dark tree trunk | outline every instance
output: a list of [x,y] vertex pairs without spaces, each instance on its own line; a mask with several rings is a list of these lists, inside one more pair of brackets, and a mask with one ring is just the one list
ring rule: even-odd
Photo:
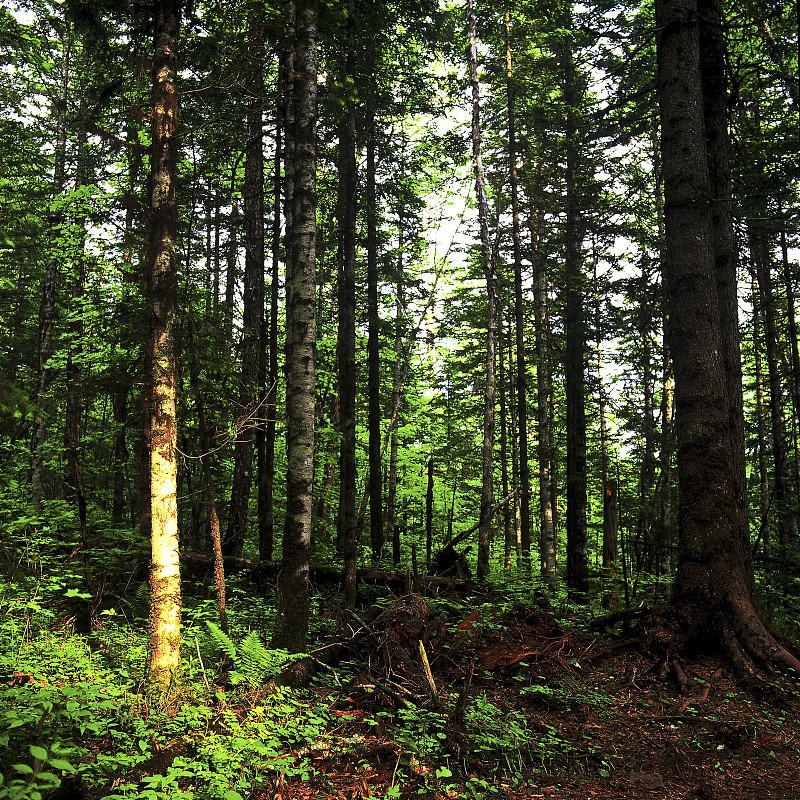
[[378,250],[376,226],[377,207],[375,174],[376,170],[376,137],[377,133],[374,111],[374,98],[371,93],[368,103],[367,117],[366,209],[367,223],[367,243],[368,339],[368,371],[369,405],[368,418],[369,440],[370,536],[373,561],[377,562],[382,552],[384,543],[383,512],[383,483],[381,449],[380,340],[380,324],[378,304]]
[[[499,387],[500,417],[500,457],[502,496],[506,496],[509,492],[508,463],[508,414],[506,394],[506,386],[509,375],[505,367],[505,355],[504,337],[500,336],[498,351],[499,359],[498,370],[500,378]],[[508,570],[512,565],[512,554],[516,552],[514,529],[512,522],[511,508],[506,504],[503,509],[504,545],[504,565]],[[512,474],[512,479],[517,480],[516,469]],[[499,327],[502,329],[502,322]]]
[[757,308],[763,313],[764,335],[766,347],[769,393],[769,409],[773,464],[774,507],[778,521],[778,530],[781,557],[785,560],[788,556],[788,550],[798,543],[798,521],[792,489],[791,472],[788,450],[787,427],[783,404],[783,387],[780,371],[776,306],[771,267],[771,255],[768,239],[768,232],[755,221],[750,221],[748,225],[751,259],[756,273],[759,290]]
[[[356,409],[355,320],[356,289],[355,282],[357,202],[356,193],[356,156],[355,99],[350,95],[346,100],[346,110],[340,133],[339,212],[340,240],[339,250],[337,359],[339,372],[339,400],[341,431],[340,474],[340,500],[338,520],[338,536],[344,564],[344,603],[347,608],[354,608],[356,596],[356,491],[357,474],[356,453]],[[349,0],[347,7],[346,86],[353,77],[355,66],[355,0]]]
[[236,425],[236,440],[234,450],[234,470],[226,539],[223,543],[223,554],[241,558],[248,522],[249,499],[252,485],[254,432],[264,414],[259,408],[260,343],[264,301],[264,197],[263,120],[264,70],[263,15],[251,8],[248,17],[249,54],[253,64],[252,97],[246,115],[247,140],[246,144],[244,196],[245,254],[243,336],[241,378],[239,397],[240,418]]
[[275,131],[275,150],[273,184],[272,258],[270,288],[268,331],[268,355],[269,361],[265,410],[266,414],[265,446],[263,472],[263,489],[259,494],[259,549],[261,560],[271,560],[273,551],[275,526],[274,509],[275,447],[277,418],[278,374],[278,299],[280,272],[281,188],[282,126],[286,124],[285,89],[288,82],[287,48],[285,46],[280,53],[279,73],[277,89],[278,97],[278,118]]
[[[56,289],[58,276],[58,240],[61,234],[62,214],[57,212],[49,216],[49,248],[41,291],[42,297],[39,314],[38,357],[38,376],[31,448],[31,468],[32,504],[36,513],[41,514],[41,501],[44,493],[43,480],[43,457],[42,452],[47,430],[48,392],[55,373],[49,364],[52,353],[52,341],[55,316]],[[53,195],[58,197],[64,190],[66,167],[67,121],[65,116],[68,103],[71,49],[73,44],[68,33],[64,46],[63,83],[61,87],[61,96],[56,103],[56,139],[54,153]]]
[[[565,370],[567,459],[566,466],[567,520],[567,584],[570,597],[576,603],[588,603],[587,499],[586,420],[584,385],[584,369],[586,342],[584,311],[584,280],[582,266],[583,223],[581,219],[579,173],[577,105],[579,101],[576,70],[570,43],[566,43],[562,58],[565,82],[564,99],[566,106],[566,189],[565,256],[566,308],[565,312],[566,356]],[[567,28],[572,25],[570,13]]]
[[529,563],[531,540],[530,507],[530,470],[528,452],[527,393],[527,373],[526,369],[524,325],[525,315],[522,284],[522,262],[519,213],[519,193],[518,189],[515,94],[515,89],[512,79],[512,62],[509,19],[509,13],[507,9],[505,19],[506,57],[506,82],[508,121],[508,151],[512,214],[512,236],[514,267],[514,310],[516,353],[516,393],[520,474],[520,490],[519,495],[521,547]]
[[495,382],[495,359],[497,335],[497,320],[496,305],[497,277],[490,243],[488,223],[488,205],[481,151],[480,93],[477,70],[476,22],[473,0],[468,0],[469,70],[472,95],[472,121],[471,132],[476,193],[477,198],[482,260],[487,288],[487,337],[482,456],[482,482],[477,567],[478,578],[487,578],[489,571],[489,553],[494,474]]
[[[64,432],[64,451],[66,466],[64,482],[64,498],[76,502],[80,529],[84,550],[84,558],[88,567],[90,544],[87,539],[87,509],[80,463],[82,400],[81,394],[84,377],[81,365],[84,334],[84,319],[83,306],[85,295],[86,257],[85,248],[85,217],[81,213],[78,218],[73,220],[75,243],[71,296],[72,311],[69,331],[71,340],[67,356],[66,374],[67,386]],[[87,160],[87,135],[85,127],[82,123],[78,132],[77,168],[75,184],[76,190],[86,184]],[[81,100],[81,115],[86,114],[85,103]],[[91,579],[87,568],[87,581]],[[98,620],[92,619],[92,625],[96,624]]]
[[800,661],[773,637],[754,610],[752,560],[740,504],[738,466],[741,454],[734,453],[726,356],[735,346],[722,340],[731,335],[731,328],[723,326],[720,306],[727,303],[726,289],[736,282],[727,274],[719,288],[711,209],[702,91],[697,4],[692,0],[656,0],[659,98],[662,130],[666,243],[663,276],[669,320],[669,343],[674,362],[678,477],[680,489],[679,520],[679,560],[673,594],[673,605],[682,622],[688,642],[706,649],[721,645],[740,669],[751,670],[753,657],[768,666],[800,670]]
[[768,463],[768,441],[764,389],[765,384],[762,359],[761,313],[759,309],[760,301],[757,286],[757,278],[752,278],[752,296],[753,318],[752,327],[755,376],[757,451],[759,497],[759,531],[754,551],[760,546],[763,555],[768,557],[771,540],[771,527],[769,523],[770,497],[770,489]]
[[115,428],[115,440],[113,462],[113,495],[111,520],[113,524],[120,524],[123,520],[125,509],[125,471],[128,454],[126,442],[127,424],[127,385],[122,383],[112,397],[112,405]]
[[[300,0],[297,4],[297,34],[295,42],[292,98],[294,131],[291,160],[291,218],[286,222],[290,227],[286,282],[287,294],[286,353],[287,378],[286,397],[287,419],[287,495],[286,518],[283,535],[283,564],[278,580],[278,601],[272,646],[298,652],[305,651],[309,618],[308,576],[311,538],[311,504],[313,481],[315,358],[315,269],[317,192],[316,187],[317,140],[316,131],[317,107],[317,6],[315,0]],[[294,27],[294,7],[287,2],[287,14],[290,30]]]
[[430,456],[428,460],[427,471],[426,507],[425,516],[426,538],[426,565],[428,570],[430,570],[432,561],[433,523],[434,477],[434,457]]
[[[557,542],[555,522],[555,493],[551,473],[552,458],[550,412],[551,381],[550,358],[547,336],[549,327],[548,290],[544,261],[538,249],[540,219],[532,224],[533,244],[535,344],[537,371],[537,449],[540,515],[540,572],[551,593],[556,590],[558,581],[557,562]],[[523,558],[530,557],[523,549]]]

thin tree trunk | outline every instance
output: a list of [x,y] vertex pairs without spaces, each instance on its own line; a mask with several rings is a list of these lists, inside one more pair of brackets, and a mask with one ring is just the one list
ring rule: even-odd
[[780,372],[776,315],[776,305],[771,272],[771,255],[766,231],[755,222],[750,221],[748,225],[748,235],[750,240],[751,258],[755,267],[759,290],[759,306],[763,313],[769,388],[769,405],[773,463],[774,504],[778,519],[778,531],[782,558],[787,559],[787,550],[798,542],[798,521],[794,507],[788,451],[786,421],[783,406],[783,388]]
[[116,392],[112,396],[112,405],[115,428],[115,440],[113,462],[113,495],[111,520],[113,524],[122,524],[125,510],[125,470],[128,453],[126,444],[127,422],[127,385],[121,384]]
[[[395,297],[394,348],[395,357],[393,367],[392,409],[399,410],[402,387],[402,358],[403,354],[402,337],[404,297],[404,274],[403,251],[404,217],[401,207],[398,217],[398,242]],[[396,426],[395,425],[391,432],[388,485],[387,489],[386,536],[392,540],[393,564],[400,564],[400,538],[397,520],[397,506],[396,502],[398,474],[398,436]]]
[[489,573],[489,553],[493,491],[493,463],[495,412],[495,357],[497,334],[496,303],[497,277],[490,244],[488,222],[488,205],[481,151],[480,95],[477,68],[476,22],[473,0],[468,0],[469,69],[472,94],[472,118],[471,133],[473,153],[473,163],[480,230],[482,260],[487,286],[487,336],[482,455],[482,481],[477,568],[478,578],[487,578]]
[[247,140],[246,144],[244,196],[245,255],[243,336],[239,402],[240,418],[236,426],[236,440],[234,450],[234,470],[226,539],[223,545],[223,554],[241,558],[247,529],[249,502],[252,483],[254,430],[262,424],[263,410],[258,408],[261,393],[259,388],[261,328],[264,310],[264,195],[263,122],[264,70],[263,16],[255,7],[248,14],[249,53],[253,63],[252,99],[246,113]]
[[[500,377],[499,393],[500,409],[500,457],[502,496],[509,495],[508,462],[508,448],[507,419],[508,413],[506,395],[506,384],[508,376],[505,367],[503,336],[501,337],[498,350],[499,358],[498,368]],[[514,530],[512,519],[511,510],[507,504],[503,509],[504,539],[504,564],[506,569],[510,569],[512,565],[512,554],[516,552]],[[516,480],[516,475],[512,473],[512,478]]]
[[[85,216],[80,212],[78,218],[72,221],[74,228],[74,272],[72,276],[71,299],[72,312],[69,327],[71,340],[67,356],[66,374],[67,388],[64,429],[64,444],[66,468],[64,483],[64,498],[76,502],[85,559],[88,567],[90,544],[87,540],[87,510],[79,455],[81,444],[81,419],[83,407],[80,394],[84,378],[80,364],[83,350],[84,327],[85,267]],[[87,156],[86,149],[87,133],[82,121],[78,133],[78,153],[75,186],[77,190],[86,183]],[[81,101],[81,117],[85,112],[85,103]],[[92,619],[93,629],[98,621]],[[91,580],[88,574],[87,568],[87,580]]]
[[263,470],[263,489],[260,493],[259,520],[259,550],[261,560],[271,560],[274,546],[275,517],[274,510],[275,444],[276,438],[278,383],[278,300],[280,274],[281,188],[282,126],[286,124],[285,88],[289,80],[287,58],[288,48],[284,46],[279,58],[277,94],[278,98],[278,118],[276,122],[273,186],[274,195],[273,200],[272,254],[269,312],[268,337],[269,368],[267,377],[265,455]]
[[763,371],[762,354],[760,298],[757,287],[757,279],[753,275],[752,284],[752,294],[753,320],[752,327],[755,374],[757,450],[757,458],[759,482],[759,532],[757,542],[760,542],[763,555],[768,557],[771,541],[771,527],[769,523],[770,493],[768,462],[768,436],[766,418],[764,390],[765,381]]
[[549,402],[552,388],[551,383],[550,358],[547,337],[549,323],[547,278],[542,257],[538,248],[541,220],[538,216],[532,227],[532,254],[534,269],[534,290],[535,345],[537,369],[537,448],[540,514],[540,572],[551,593],[556,590],[558,581],[557,564],[557,545],[554,508],[555,496],[550,467],[552,460],[550,415]]
[[380,343],[379,339],[380,325],[378,302],[378,251],[376,225],[377,207],[375,174],[376,170],[376,127],[374,111],[374,93],[370,82],[370,93],[367,109],[367,152],[366,175],[367,255],[368,313],[368,371],[369,405],[368,417],[369,443],[370,525],[370,538],[373,560],[377,562],[383,549],[384,541],[383,516],[383,485],[381,447]]
[[525,315],[522,282],[522,261],[520,231],[517,162],[515,92],[512,80],[512,59],[510,33],[510,15],[507,8],[505,18],[507,107],[508,115],[508,150],[512,214],[512,236],[514,267],[514,311],[516,346],[516,396],[520,470],[519,474],[520,490],[519,495],[521,547],[526,563],[530,564],[531,534],[530,511],[530,468],[528,451],[527,394],[527,376],[524,328]]
[[[355,99],[351,96],[346,99],[345,117],[342,123],[339,143],[341,164],[339,176],[340,242],[339,252],[337,357],[339,372],[339,393],[341,432],[340,471],[340,502],[338,520],[338,534],[344,565],[344,592],[343,601],[346,608],[354,609],[356,596],[356,490],[357,474],[356,451],[356,416],[355,313],[356,295],[355,278],[357,209],[356,182]],[[353,78],[355,66],[355,0],[347,0],[346,84]]]
[[795,299],[793,282],[790,265],[785,224],[780,231],[780,237],[782,260],[782,276],[786,294],[789,341],[791,352],[791,390],[793,417],[794,447],[794,491],[800,497],[800,452],[798,452],[798,424],[800,424],[800,351],[798,347],[798,336],[795,312]]
[[180,637],[181,607],[177,505],[177,463],[175,447],[177,436],[176,404],[175,320],[177,309],[177,273],[175,255],[177,224],[176,192],[178,147],[177,124],[179,106],[177,56],[180,15],[180,4],[174,0],[157,0],[154,13],[154,46],[152,104],[150,267],[148,300],[150,335],[147,363],[148,373],[147,433],[150,457],[150,489],[152,557],[150,572],[150,628],[148,673],[151,683],[163,689],[171,683],[180,665]]
[[[580,205],[577,105],[579,101],[576,70],[571,49],[571,42],[567,41],[562,56],[562,65],[565,79],[564,98],[566,106],[566,190],[565,255],[566,306],[565,317],[566,349],[565,377],[566,383],[566,427],[567,449],[566,480],[567,502],[567,582],[570,598],[577,603],[588,603],[587,501],[586,418],[584,387],[584,368],[586,341],[584,313],[584,296],[581,252],[583,235]],[[571,12],[567,12],[567,29],[572,27]]]
[[428,570],[431,570],[432,556],[433,526],[433,505],[434,483],[434,456],[432,455],[428,458],[427,471],[426,507],[425,516],[426,538],[426,565]]
[[[31,448],[31,470],[32,504],[36,515],[42,514],[41,501],[44,495],[43,478],[43,458],[42,451],[47,431],[47,394],[55,373],[48,363],[52,354],[52,340],[55,316],[56,287],[58,278],[58,256],[63,214],[57,211],[49,218],[49,248],[42,288],[42,299],[39,312],[38,359],[38,376]],[[70,33],[64,42],[64,60],[62,66],[62,77],[61,96],[56,104],[56,139],[54,153],[53,195],[58,196],[64,191],[67,135],[67,123],[65,115],[67,106],[71,66],[70,61],[72,45]]]

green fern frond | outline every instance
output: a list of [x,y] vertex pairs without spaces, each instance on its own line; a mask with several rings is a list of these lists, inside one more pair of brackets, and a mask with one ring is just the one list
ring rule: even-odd
[[214,623],[206,619],[206,625],[213,640],[219,649],[230,659],[235,662],[237,655],[237,650],[236,646],[229,636]]
[[234,683],[245,682],[252,690],[277,676],[283,666],[304,656],[302,654],[292,654],[282,649],[270,649],[265,646],[257,632],[250,630],[238,645],[213,622],[205,621],[209,632],[216,646],[232,661],[232,669],[229,676],[232,680],[236,676]]

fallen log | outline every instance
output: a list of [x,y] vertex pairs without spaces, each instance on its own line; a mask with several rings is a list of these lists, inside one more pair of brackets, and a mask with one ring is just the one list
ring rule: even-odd
[[[248,572],[254,581],[259,582],[266,578],[276,577],[281,567],[281,561],[263,561],[225,556],[223,560],[226,573]],[[358,570],[358,579],[366,583],[375,584],[387,583],[394,586],[403,586],[406,581],[406,574],[370,568]],[[471,584],[467,580],[434,575],[424,575],[418,580],[422,585],[435,588],[445,588],[466,589]],[[309,580],[314,583],[334,582],[342,580],[343,569],[339,567],[312,565],[309,572]],[[213,557],[205,554],[187,552],[179,554],[181,562],[190,566],[213,569]]]

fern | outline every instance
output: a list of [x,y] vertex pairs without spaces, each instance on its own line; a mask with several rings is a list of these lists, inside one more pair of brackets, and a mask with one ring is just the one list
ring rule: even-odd
[[268,649],[255,631],[249,631],[238,645],[213,622],[205,621],[215,645],[230,659],[232,666],[229,677],[233,683],[246,683],[249,689],[253,689],[276,677],[282,668],[287,664],[302,658],[304,654],[292,654],[282,649]]
[[219,626],[208,620],[205,621],[210,634],[214,642],[221,651],[231,660],[235,660],[237,655],[237,649],[235,644],[227,634],[219,628]]

